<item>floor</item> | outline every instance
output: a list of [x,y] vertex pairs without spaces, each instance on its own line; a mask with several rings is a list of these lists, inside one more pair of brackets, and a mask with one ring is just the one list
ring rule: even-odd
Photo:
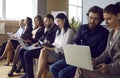
[[19,77],[23,75],[23,72],[22,72],[18,74],[19,73],[14,73],[14,76],[12,77],[8,77],[7,75],[11,68],[12,64],[9,65],[11,66],[4,66],[6,60],[4,59],[2,60],[0,60],[0,78],[21,78]]
[[[2,60],[0,60],[0,78],[19,78],[24,74],[23,71],[20,73],[14,73],[14,76],[12,77],[8,77],[7,75],[9,72],[11,68],[12,64],[11,64],[8,66],[4,66],[6,60],[4,59]],[[47,77],[48,78],[53,78],[53,77],[50,72],[48,72]],[[37,68],[36,68],[33,70],[37,70]],[[35,72],[34,71],[34,73],[35,73]]]

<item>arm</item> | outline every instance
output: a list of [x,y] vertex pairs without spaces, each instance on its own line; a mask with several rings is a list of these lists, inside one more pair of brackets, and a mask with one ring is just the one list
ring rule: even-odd
[[[114,63],[108,64],[109,73],[113,75],[120,74],[120,62],[119,62]],[[120,58],[118,58],[119,60],[120,61]]]
[[107,50],[107,48],[99,57],[95,58],[95,65],[97,65],[101,63],[105,62],[105,60],[109,58],[109,56]]
[[74,40],[75,43],[79,45],[81,44],[81,41],[80,40],[82,39],[82,35],[81,32],[83,28],[83,26],[80,26],[77,32],[77,34]]
[[66,31],[66,36],[64,42],[65,44],[69,44],[73,43],[74,35],[74,31],[72,29],[68,29],[67,33]]

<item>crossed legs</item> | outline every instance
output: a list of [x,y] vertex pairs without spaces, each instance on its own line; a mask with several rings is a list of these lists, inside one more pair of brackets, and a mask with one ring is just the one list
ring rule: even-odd
[[9,65],[10,61],[11,62],[13,54],[13,45],[11,41],[12,40],[8,40],[7,44],[6,45],[5,49],[1,57],[0,58],[1,59],[5,58],[7,55],[7,60],[6,65]]

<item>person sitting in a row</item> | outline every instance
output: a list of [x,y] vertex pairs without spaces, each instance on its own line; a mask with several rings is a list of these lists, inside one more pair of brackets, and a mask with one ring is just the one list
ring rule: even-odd
[[[12,38],[20,37],[24,31],[25,30],[24,19],[21,19],[19,22],[19,28],[15,34],[12,34],[12,32],[10,32],[10,36],[12,36]],[[2,43],[0,51],[0,59],[2,59],[2,57],[1,57],[4,51],[5,47],[7,43],[8,42],[3,42],[5,43]]]
[[[88,11],[87,15],[88,19],[88,24],[81,25],[79,29],[78,30],[75,40],[74,39],[75,44],[80,45],[85,45],[90,46],[91,54],[92,58],[94,58],[98,56],[103,52],[106,47],[108,37],[109,31],[106,29],[101,25],[100,25],[103,21],[104,20],[103,17],[103,9],[97,6],[95,6],[91,7]],[[74,77],[76,69],[76,67],[66,64],[66,63],[65,59],[63,59],[55,63],[50,66],[50,70],[52,73],[54,77],[55,78],[69,78]]]
[[47,74],[48,67],[49,63],[53,63],[63,58],[64,51],[63,50],[62,46],[65,44],[72,44],[73,42],[74,36],[74,32],[71,28],[69,24],[69,23],[68,19],[66,15],[62,13],[59,13],[56,17],[56,22],[59,27],[59,29],[56,33],[55,41],[54,41],[52,45],[54,45],[54,47],[51,47],[44,45],[42,50],[40,52],[38,63],[38,69],[37,73],[36,78],[46,78]]
[[[35,25],[33,30],[32,33],[32,38],[28,38],[31,39],[29,41],[33,42],[31,44],[35,43],[41,38],[44,33],[44,23],[42,17],[43,16],[37,15],[34,19],[34,21]],[[16,70],[16,72],[20,72],[21,68],[21,64],[18,64],[18,61],[21,63],[19,60],[19,54],[18,53],[21,46],[19,45],[18,45],[14,55],[13,64],[13,65],[9,73],[8,72],[8,76],[13,76],[13,74]],[[19,66],[20,66],[20,67],[19,68]]]
[[[107,25],[110,29],[112,29],[109,35],[107,46],[107,47],[103,53],[98,57],[93,60],[93,62],[95,69],[93,71],[85,70],[87,69],[77,68],[75,76],[75,78],[120,78],[120,14],[119,16],[120,12],[120,8],[119,10],[120,7],[114,4],[109,4],[111,5],[106,6],[103,11],[104,18]],[[107,60],[111,61],[107,64],[104,62]]]
[[[26,50],[22,48],[22,49],[19,50],[20,57],[23,69],[25,73],[25,75],[23,75],[23,78],[27,75],[28,78],[33,78],[34,77],[33,70],[33,60],[34,58],[38,58],[40,53],[41,48],[34,49],[30,50]],[[49,14],[45,16],[44,20],[44,24],[45,28],[44,29],[44,33],[37,43],[34,43],[33,46],[39,46],[39,41],[40,42],[44,43],[47,43],[52,44],[54,42],[56,31],[58,30],[58,26],[54,23],[54,17],[50,14]]]
[[[13,52],[15,48],[16,50],[16,48],[19,44],[19,42],[15,39],[12,39],[8,40],[8,41],[6,45],[5,49],[1,57],[0,58],[1,59],[5,57],[7,54],[7,61],[5,65],[6,66],[7,66],[11,63],[14,52]],[[29,42],[29,40],[27,40],[27,37],[31,37],[32,35],[32,29],[33,31],[32,24],[32,19],[29,17],[27,17],[24,21],[25,26],[25,30],[21,36],[17,38],[22,38],[25,42]]]

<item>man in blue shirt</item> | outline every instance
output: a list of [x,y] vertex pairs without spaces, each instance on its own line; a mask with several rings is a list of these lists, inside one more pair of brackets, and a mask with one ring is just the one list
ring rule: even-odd
[[[75,39],[75,44],[80,45],[85,45],[90,46],[91,54],[92,57],[94,58],[100,55],[104,50],[106,48],[107,40],[109,32],[107,29],[106,29],[101,25],[100,25],[104,19],[103,18],[103,13],[101,8],[97,6],[94,6],[90,8],[87,14],[88,18],[88,24],[81,25],[79,29],[78,30],[77,35]],[[75,74],[76,67],[71,66],[66,64],[65,60],[63,59],[55,63],[50,66],[50,69],[54,77],[55,78],[70,78],[74,76]]]

